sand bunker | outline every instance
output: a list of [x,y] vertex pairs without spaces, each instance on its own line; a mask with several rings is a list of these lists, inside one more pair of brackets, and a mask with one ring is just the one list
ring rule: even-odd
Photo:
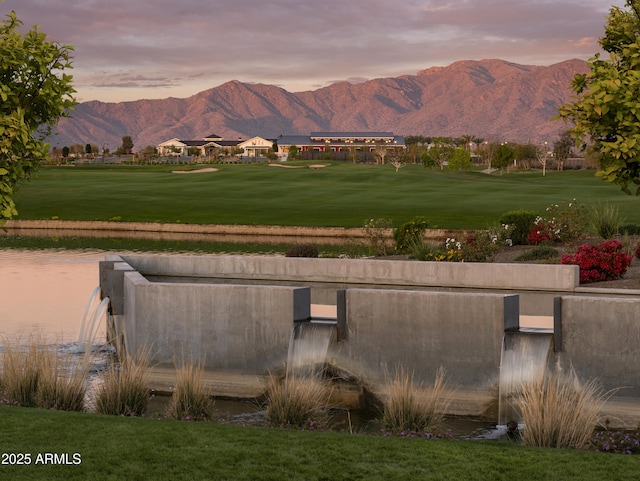
[[[304,168],[306,167],[304,166],[296,165],[298,166],[281,164],[270,163],[269,166],[287,168]],[[313,169],[323,168],[328,166],[330,164],[313,164],[306,166],[307,167]]]
[[219,170],[216,168],[201,168],[203,169],[191,170],[186,170],[172,171],[172,173],[179,174],[191,174],[196,173],[215,172]]

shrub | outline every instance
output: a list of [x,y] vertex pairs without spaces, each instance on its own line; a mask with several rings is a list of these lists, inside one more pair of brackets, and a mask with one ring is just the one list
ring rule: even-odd
[[444,420],[444,416],[449,400],[445,394],[446,388],[443,369],[438,370],[436,376],[433,387],[427,391],[414,383],[412,374],[402,368],[389,384],[387,400],[384,404],[382,419],[383,429],[393,434],[422,433],[433,433],[441,429]]
[[461,244],[453,239],[447,239],[444,247],[424,241],[423,239],[416,239],[418,238],[412,240],[411,246],[409,250],[409,258],[422,261],[435,261],[458,262],[462,260]]
[[510,239],[513,245],[523,245],[528,243],[527,237],[534,223],[537,215],[533,212],[522,210],[515,210],[504,213],[500,218],[500,223],[503,227],[502,239]]
[[636,258],[640,259],[640,241],[635,245],[634,249],[634,253]]
[[545,260],[560,257],[559,251],[552,247],[547,245],[543,245],[541,246],[537,246],[519,256],[516,260],[522,262],[532,261],[539,260]]
[[389,244],[388,232],[392,230],[393,224],[391,220],[383,218],[376,219],[371,219],[364,222],[364,234],[368,241],[369,247],[372,249],[375,256],[385,256],[388,254]]
[[586,232],[589,221],[589,213],[585,205],[579,203],[574,199],[570,202],[565,202],[558,204],[552,204],[546,208],[543,220],[551,224],[556,232],[557,241],[562,242],[568,242],[578,238]]
[[640,225],[636,224],[625,224],[620,226],[619,233],[622,235],[626,235],[633,236],[640,235]]
[[211,394],[205,386],[202,363],[197,365],[185,364],[178,368],[176,374],[176,385],[173,391],[172,396],[167,408],[167,417],[173,419],[203,421],[211,420],[213,417],[213,411],[214,403]]
[[565,377],[547,374],[522,387],[517,399],[525,429],[521,439],[524,445],[543,447],[566,448],[582,448],[588,446],[594,431],[599,421],[599,414],[606,397],[600,390],[594,381],[581,384],[573,372]]
[[144,414],[147,408],[149,397],[149,353],[146,349],[136,358],[127,357],[119,364],[114,362],[104,374],[102,384],[96,389],[96,409],[98,413],[114,415],[137,416]]
[[625,251],[622,243],[616,240],[608,240],[596,246],[585,244],[579,247],[574,255],[566,254],[562,255],[561,264],[571,264],[580,266],[580,283],[590,283],[600,281],[614,280],[619,278],[625,274],[633,258]]
[[285,257],[300,257],[319,258],[319,253],[317,246],[303,244],[301,245],[297,245],[290,248],[285,252]]
[[467,234],[462,243],[462,259],[469,262],[478,261],[482,262],[493,258],[500,249],[501,246],[498,239],[498,235],[494,232],[490,230],[482,230]]
[[426,219],[422,217],[414,217],[412,220],[395,229],[393,234],[396,245],[396,252],[403,253],[409,252],[413,244],[417,242],[421,242],[428,227],[428,223]]
[[593,234],[597,235],[606,240],[618,235],[624,222],[619,213],[618,208],[609,204],[604,204],[606,205],[592,208],[590,218],[590,229]]
[[266,419],[270,425],[275,427],[298,428],[324,428],[328,423],[328,416],[326,408],[329,398],[330,392],[326,385],[317,376],[307,377],[288,376],[283,379],[278,379],[271,373],[268,385],[266,399]]
[[552,222],[544,221],[541,217],[537,217],[534,223],[535,224],[530,230],[527,239],[530,244],[536,245],[552,243],[559,239],[559,231]]

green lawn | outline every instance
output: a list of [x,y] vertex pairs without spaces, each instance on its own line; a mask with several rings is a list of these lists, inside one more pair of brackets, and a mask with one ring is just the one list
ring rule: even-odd
[[[0,465],[0,479],[21,480],[204,480],[475,480],[575,480],[588,481],[637,479],[640,468],[640,457],[571,450],[527,448],[503,442],[410,439],[330,432],[307,432],[154,419],[114,417],[94,414],[68,413],[2,406],[0,410],[0,451],[3,461],[10,461],[9,453],[27,453],[31,455],[31,465]],[[38,459],[42,461],[47,453],[68,454],[71,463],[76,452],[78,464],[61,465],[35,464]]]
[[407,166],[396,173],[393,167],[336,163],[322,169],[269,167],[265,165],[221,165],[218,172],[180,175],[171,173],[171,166],[110,166],[46,167],[41,169],[32,180],[20,186],[16,198],[20,219],[118,220],[125,221],[266,225],[305,225],[361,227],[366,219],[383,217],[392,220],[397,227],[415,216],[427,217],[430,227],[451,228],[483,228],[495,222],[507,210],[524,209],[542,212],[551,204],[575,200],[590,206],[608,203],[616,206],[629,223],[640,223],[640,199],[624,194],[616,187],[597,178],[594,171],[548,172],[544,178],[538,170],[504,175],[489,175],[478,172],[454,172],[426,169],[418,165]]

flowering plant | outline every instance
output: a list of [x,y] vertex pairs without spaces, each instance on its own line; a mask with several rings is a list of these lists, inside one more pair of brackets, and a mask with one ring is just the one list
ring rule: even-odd
[[596,246],[585,244],[579,247],[574,255],[568,254],[562,255],[561,264],[571,264],[580,266],[580,283],[587,283],[618,279],[624,275],[632,260],[632,256],[625,251],[622,243],[616,240],[608,240]]
[[636,258],[640,259],[640,241],[635,245],[634,249],[634,253],[636,257]]
[[547,243],[552,243],[559,240],[560,229],[554,224],[553,220],[545,220],[538,216],[535,221],[533,227],[531,228],[527,238],[530,243],[536,245]]

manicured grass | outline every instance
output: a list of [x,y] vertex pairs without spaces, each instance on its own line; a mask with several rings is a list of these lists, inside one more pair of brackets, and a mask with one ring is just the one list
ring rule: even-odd
[[[162,252],[204,254],[208,253],[227,254],[284,254],[293,244],[226,243],[198,241],[179,241],[134,239],[110,237],[106,238],[46,236],[46,231],[42,237],[20,236],[0,236],[0,249],[10,248],[40,250],[45,249],[122,251],[146,252]],[[347,253],[355,257],[369,254],[369,249],[354,242],[345,241],[345,245],[318,245],[319,252],[322,257],[336,257]]]
[[525,209],[542,213],[552,203],[568,202],[575,198],[580,203],[591,205],[608,203],[618,208],[627,222],[640,223],[639,198],[627,195],[596,177],[594,171],[549,172],[544,177],[537,171],[518,172],[506,175],[487,175],[480,172],[454,172],[426,169],[418,165],[409,165],[396,173],[393,167],[336,163],[322,169],[269,167],[265,165],[221,165],[218,172],[181,175],[172,174],[170,166],[90,166],[42,168],[32,180],[20,186],[16,199],[20,219],[108,220],[181,223],[324,226],[361,227],[367,218],[389,218],[398,226],[416,216],[426,216],[430,227],[451,228],[482,228],[494,223],[508,210]]
[[[410,439],[345,433],[297,431],[141,418],[129,418],[81,413],[68,413],[2,406],[0,410],[0,453],[30,453],[32,465],[0,465],[0,478],[15,480],[45,479],[50,480],[145,480],[149,479],[178,480],[400,480],[571,480],[636,479],[640,464],[640,457],[561,449],[528,448],[502,442]],[[80,465],[36,465],[37,455],[46,453],[69,454],[79,453]]]

